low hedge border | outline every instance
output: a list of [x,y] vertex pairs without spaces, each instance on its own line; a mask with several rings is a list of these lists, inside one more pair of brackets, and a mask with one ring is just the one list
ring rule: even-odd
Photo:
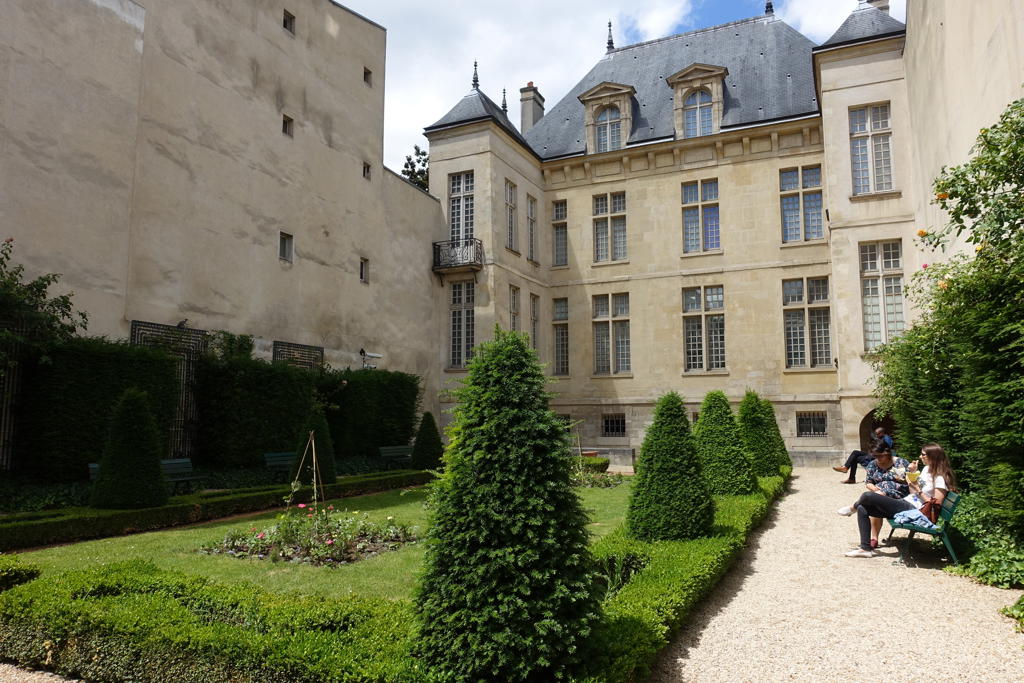
[[16,586],[34,579],[40,575],[41,571],[36,565],[21,563],[17,555],[9,555],[7,556],[0,556],[0,592],[8,590]]
[[[176,497],[166,506],[133,510],[99,510],[88,508],[68,508],[47,513],[29,513],[5,517],[0,524],[0,552],[9,550],[146,531],[210,520],[242,513],[253,512],[281,507],[290,490],[288,485],[274,485],[249,489],[202,493]],[[397,470],[389,472],[345,477],[323,488],[327,499],[331,499],[371,493],[428,483],[434,476],[424,471]],[[303,488],[296,492],[294,502],[302,503],[311,501],[311,488]]]
[[590,642],[594,649],[583,680],[589,683],[611,683],[644,680],[655,659],[700,600],[708,594],[732,565],[744,546],[747,536],[767,515],[773,502],[783,491],[786,479],[780,476],[759,478],[759,492],[750,495],[716,497],[717,507],[715,522],[716,536],[686,541],[643,542],[628,538],[622,526],[596,543],[592,549],[599,563],[616,565],[615,558],[630,558],[644,567],[603,604],[604,614]]
[[195,576],[160,569],[148,562],[137,560],[50,575],[0,594],[0,659],[87,680],[203,683],[223,681],[311,682],[328,681],[406,681],[417,679],[417,662],[407,654],[415,626],[408,603],[358,596],[331,598],[270,593],[252,584],[225,585]]
[[579,467],[584,471],[599,473],[603,473],[607,472],[611,461],[607,458],[587,456],[574,456],[575,460],[575,466]]

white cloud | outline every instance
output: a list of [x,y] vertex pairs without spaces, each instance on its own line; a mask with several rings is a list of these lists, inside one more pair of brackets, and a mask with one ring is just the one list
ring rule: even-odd
[[[540,90],[549,110],[604,55],[608,20],[613,21],[616,46],[628,44],[625,34],[643,41],[671,34],[676,26],[700,27],[694,0],[635,0],[630,4],[607,0],[520,0],[514,3],[487,3],[476,0],[444,0],[434,3],[409,0],[340,0],[342,4],[387,28],[386,108],[385,117],[385,163],[397,172],[415,144],[427,147],[421,130],[443,116],[470,88],[473,60],[479,60],[481,89],[496,102],[501,102],[502,89],[506,87],[511,121],[519,120],[519,89],[532,80]],[[858,0],[780,0],[775,3],[777,15],[816,41],[826,40],[855,6]],[[893,15],[901,19],[905,0],[894,0]],[[713,0],[721,3],[732,2],[749,8],[749,0]]]

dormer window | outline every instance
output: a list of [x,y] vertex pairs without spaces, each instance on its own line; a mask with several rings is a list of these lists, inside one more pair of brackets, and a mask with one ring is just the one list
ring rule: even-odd
[[674,92],[674,118],[676,138],[693,138],[717,134],[720,130],[725,112],[725,94],[724,81],[729,72],[725,67],[706,64],[695,63],[665,79],[666,83]]
[[596,149],[598,153],[621,149],[621,122],[619,109],[614,106],[604,108],[598,115],[596,130]]
[[706,89],[700,89],[689,94],[684,100],[684,137],[689,138],[712,135],[712,96]]

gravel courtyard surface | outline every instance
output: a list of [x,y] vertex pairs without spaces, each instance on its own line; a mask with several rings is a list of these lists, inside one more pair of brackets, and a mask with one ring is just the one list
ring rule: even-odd
[[[856,518],[837,516],[836,509],[853,501],[864,489],[862,484],[851,486],[838,483],[842,476],[828,468],[804,468],[795,470],[790,489],[708,601],[702,604],[656,663],[650,681],[891,681],[895,680],[1024,681],[1024,634],[1015,633],[1013,622],[997,610],[1017,600],[1022,592],[986,587],[941,571],[945,554],[932,551],[923,543],[916,543],[909,566],[899,565],[897,548],[882,546],[876,558],[846,558],[841,555],[858,544]],[[906,537],[902,530],[893,539]]]

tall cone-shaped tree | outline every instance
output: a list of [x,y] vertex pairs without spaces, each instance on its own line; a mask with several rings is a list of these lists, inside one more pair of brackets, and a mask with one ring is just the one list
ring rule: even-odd
[[753,391],[748,390],[740,404],[737,415],[737,423],[756,476],[777,476],[779,472],[779,461],[772,435],[773,426],[768,421],[774,421],[774,415],[766,415],[758,395]]
[[411,455],[411,466],[416,469],[436,469],[440,467],[440,462],[443,451],[443,445],[432,413],[428,411],[422,415],[421,420]]
[[113,409],[108,436],[100,463],[99,475],[91,490],[91,505],[96,508],[113,509],[132,509],[161,506],[167,502],[168,494],[160,463],[162,455],[159,435],[146,392],[132,387],[125,390]]
[[318,406],[313,409],[303,429],[297,437],[296,457],[291,474],[293,482],[297,477],[301,483],[309,485],[313,479],[313,449],[312,445],[306,451],[310,431],[314,432],[316,451],[316,461],[319,472],[320,480],[324,485],[335,483],[337,477],[333,442],[322,407]]
[[761,408],[764,414],[764,420],[767,426],[770,430],[770,436],[773,446],[773,450],[779,467],[785,466],[792,467],[792,461],[780,431],[772,403],[766,399],[761,399]]
[[588,519],[570,483],[570,460],[566,428],[549,409],[544,377],[525,336],[495,328],[495,340],[478,345],[464,385],[456,392],[458,400],[444,458],[445,473],[435,483],[431,499],[433,512],[421,585],[415,599],[420,631],[416,651],[433,674],[442,680],[545,681],[567,679],[581,662],[580,646],[587,638],[599,610],[585,527]]
[[627,526],[630,536],[645,541],[668,540],[684,540],[710,535],[714,516],[714,501],[702,473],[694,439],[690,431],[684,404],[679,394],[672,392],[660,398],[655,407],[653,423],[647,430],[642,446],[634,485],[627,513]]
[[742,438],[725,394],[720,391],[712,391],[705,396],[694,432],[705,478],[713,495],[742,495],[751,493],[757,489],[757,483],[751,463],[746,454]]

